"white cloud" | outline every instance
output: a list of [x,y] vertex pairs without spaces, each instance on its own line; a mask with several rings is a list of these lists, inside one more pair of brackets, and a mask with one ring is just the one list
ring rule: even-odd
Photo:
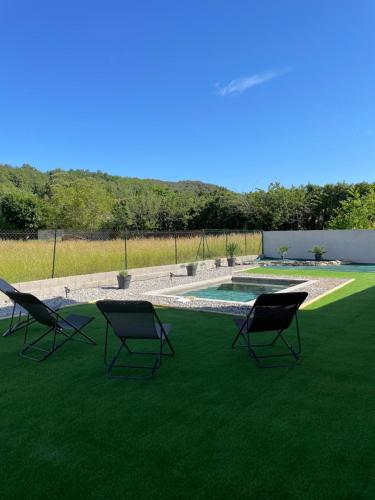
[[220,83],[216,83],[217,93],[222,96],[227,96],[233,94],[239,94],[257,85],[265,83],[290,71],[290,68],[285,68],[281,70],[275,70],[256,74],[232,80],[228,84],[223,86]]

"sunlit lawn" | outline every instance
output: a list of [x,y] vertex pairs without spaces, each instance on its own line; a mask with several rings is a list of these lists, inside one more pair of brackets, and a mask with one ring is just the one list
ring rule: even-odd
[[374,391],[375,275],[345,273],[345,278],[356,277],[354,282],[308,307],[300,314],[303,340],[303,358],[296,368],[257,369],[243,350],[232,350],[230,346],[235,330],[230,316],[169,309],[160,310],[161,319],[173,323],[171,338],[177,353],[175,357],[167,360],[151,383],[114,381],[106,378],[103,368],[103,322],[94,305],[80,306],[75,311],[98,316],[88,330],[98,341],[97,347],[70,342],[44,363],[34,364],[18,357],[22,333],[1,339],[0,416],[0,458],[1,498],[156,499],[371,499],[375,498],[375,402]]

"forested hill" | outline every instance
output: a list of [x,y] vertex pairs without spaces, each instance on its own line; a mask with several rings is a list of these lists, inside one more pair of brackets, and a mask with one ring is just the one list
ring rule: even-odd
[[170,188],[176,191],[189,191],[197,193],[202,193],[211,192],[219,188],[219,186],[199,181],[185,180],[175,182],[152,179],[142,179],[131,177],[114,176],[100,171],[96,172],[92,172],[87,170],[73,170],[65,171],[61,169],[56,169],[46,173],[40,171],[29,165],[24,165],[21,167],[15,167],[4,164],[0,164],[0,179],[1,193],[4,189],[16,187],[21,188],[25,191],[33,193],[41,193],[45,191],[49,183],[54,179],[62,178],[69,179],[85,179],[90,178],[94,179],[99,183],[103,183],[108,186],[113,185],[119,192],[128,188],[147,187],[153,187],[157,186],[161,187]]
[[97,230],[102,229],[173,230],[212,228],[241,228],[270,230],[340,228],[375,228],[375,183],[346,184],[342,182],[320,186],[311,184],[286,188],[276,183],[270,185],[268,189],[239,194],[219,186],[190,180],[176,182],[115,176],[106,173],[83,170],[72,170],[66,171],[59,169],[44,173],[29,165],[18,167],[0,164],[0,229],[33,229],[53,227]]

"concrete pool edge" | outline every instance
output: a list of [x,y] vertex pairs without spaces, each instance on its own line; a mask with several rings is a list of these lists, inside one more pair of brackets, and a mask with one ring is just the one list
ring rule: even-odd
[[[135,280],[127,290],[118,289],[117,283],[113,282],[112,286],[97,286],[90,288],[75,289],[71,290],[68,302],[66,298],[60,296],[55,298],[56,302],[53,307],[67,306],[72,307],[90,303],[94,303],[98,300],[147,300],[159,307],[168,307],[188,311],[218,313],[237,316],[247,314],[250,306],[243,302],[224,302],[213,300],[180,301],[171,296],[160,297],[146,294],[151,291],[164,290],[184,286],[188,284],[196,288],[196,283],[215,280],[220,281],[229,277],[237,278],[244,274],[247,277],[251,276],[255,278],[276,278],[280,279],[308,281],[313,284],[305,288],[309,295],[305,305],[307,306],[331,293],[352,281],[352,276],[331,277],[328,272],[326,277],[302,274],[280,274],[276,276],[269,273],[259,273],[259,267],[247,264],[240,267],[232,268],[225,267],[217,268],[213,267],[199,269],[196,277],[190,277],[186,275],[170,276],[170,274],[163,276],[153,276],[145,280]],[[0,306],[0,318],[9,317],[10,302],[5,300]],[[41,297],[45,300],[50,297]]]
[[[241,270],[221,269],[211,269],[200,272],[195,278],[185,276],[181,277],[167,277],[149,280],[145,282],[136,282],[128,290],[119,290],[117,286],[108,288],[98,288],[89,290],[75,291],[72,298],[81,302],[89,302],[106,299],[117,300],[146,300],[153,303],[155,307],[170,308],[183,311],[202,312],[232,316],[242,316],[248,313],[251,305],[243,302],[226,302],[214,300],[207,300],[197,299],[193,301],[181,297],[150,295],[149,292],[169,289],[184,288],[186,284],[194,288],[201,282],[224,281],[231,276],[235,278],[244,274],[249,278],[249,266]],[[300,275],[292,276],[284,274],[276,277],[280,279],[289,279],[308,281],[309,285],[300,283],[309,294],[306,306],[327,294],[336,290],[341,286],[350,281],[345,278],[321,277]],[[263,277],[269,280],[270,274],[250,273],[251,277],[258,278]]]
[[268,282],[287,282],[298,283],[274,293],[284,293],[297,291],[306,286],[310,286],[318,281],[317,279],[306,278],[284,277],[263,277],[255,275],[249,277],[249,274],[243,275],[238,273],[237,275],[208,279],[200,281],[187,285],[179,285],[162,289],[146,292],[145,295],[156,298],[174,299],[177,303],[184,303],[188,302],[192,304],[195,302],[206,302],[219,305],[222,304],[235,307],[248,307],[252,305],[256,299],[248,301],[232,301],[221,299],[217,299],[205,298],[193,296],[179,295],[178,292],[185,292],[198,290],[211,285],[228,283],[232,282],[233,278],[241,278],[250,282],[253,280]]

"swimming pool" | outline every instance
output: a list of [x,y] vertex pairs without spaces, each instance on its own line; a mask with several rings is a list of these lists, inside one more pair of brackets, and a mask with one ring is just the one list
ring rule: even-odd
[[275,293],[304,282],[305,281],[268,279],[260,278],[238,278],[228,282],[220,283],[207,287],[199,287],[187,290],[179,294],[180,296],[193,297],[204,299],[237,302],[248,302],[254,300],[260,295],[264,293]]

